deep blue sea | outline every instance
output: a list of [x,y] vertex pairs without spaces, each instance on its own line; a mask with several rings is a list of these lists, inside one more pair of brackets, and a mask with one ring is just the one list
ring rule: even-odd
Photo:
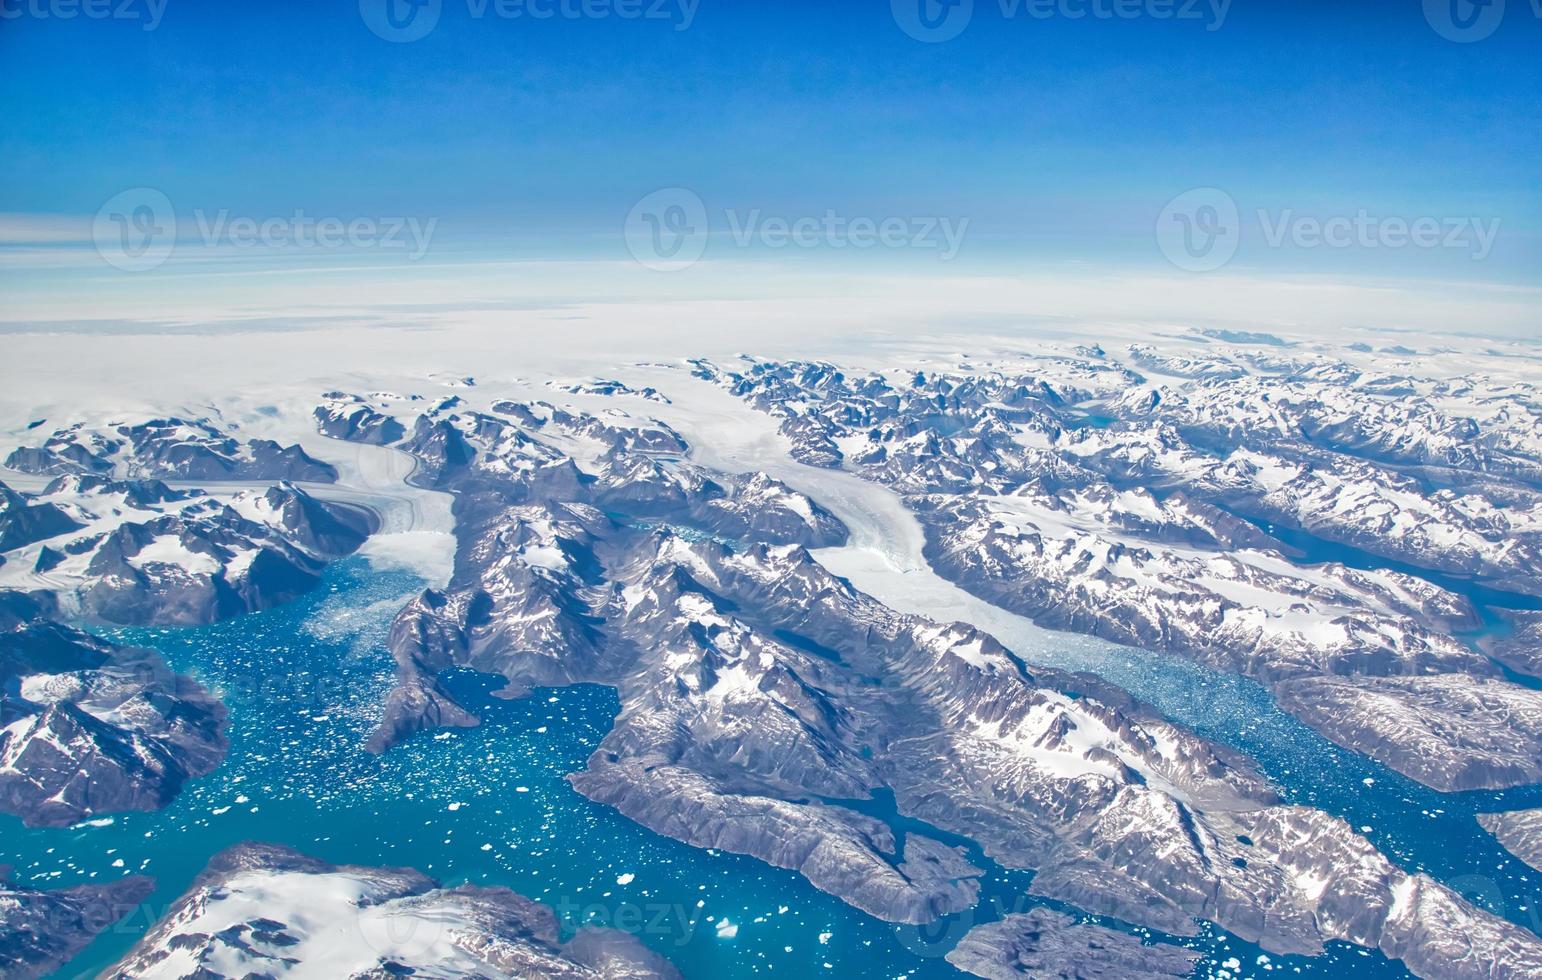
[[[177,670],[194,675],[225,698],[231,714],[229,759],[215,773],[194,782],[162,813],[121,815],[66,830],[27,830],[12,818],[0,818],[0,864],[14,864],[19,883],[58,888],[140,872],[155,877],[159,887],[144,909],[101,936],[62,976],[91,976],[119,958],[220,849],[247,839],[282,843],[331,862],[415,867],[449,884],[504,885],[550,904],[571,925],[587,922],[626,928],[669,957],[693,980],[757,976],[958,977],[941,957],[970,925],[1038,903],[1024,897],[1032,874],[991,868],[980,909],[924,929],[881,923],[814,889],[799,876],[744,857],[699,850],[658,836],[577,795],[563,777],[582,767],[619,710],[614,692],[594,686],[542,691],[516,702],[490,698],[487,680],[467,674],[454,679],[463,697],[481,708],[486,722],[479,729],[422,734],[380,758],[362,752],[393,674],[384,642],[390,618],[421,583],[405,573],[381,573],[356,559],[333,566],[320,590],[286,607],[207,628],[113,630],[115,639],[157,647]],[[1442,796],[1332,746],[1278,711],[1257,685],[1166,658],[1133,657],[1086,664],[1201,732],[1252,753],[1293,800],[1342,814],[1404,866],[1428,871],[1494,910],[1534,929],[1542,928],[1542,877],[1504,853],[1473,821],[1473,813],[1504,807],[1542,805],[1542,790]],[[1185,943],[1206,953],[1198,976],[1399,977],[1406,972],[1376,954],[1337,944],[1321,958],[1276,957],[1212,929]],[[905,829],[926,829],[894,814],[891,800],[881,798],[858,806]]]

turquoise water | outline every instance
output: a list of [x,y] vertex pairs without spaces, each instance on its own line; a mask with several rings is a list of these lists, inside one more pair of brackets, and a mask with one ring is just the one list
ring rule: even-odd
[[1217,672],[1177,658],[1133,650],[1125,654],[1102,651],[1094,659],[1068,650],[1052,666],[1095,673],[1120,686],[1210,740],[1236,748],[1251,757],[1288,803],[1316,807],[1346,820],[1403,869],[1424,872],[1449,885],[1479,905],[1533,931],[1542,933],[1542,875],[1509,854],[1476,823],[1475,814],[1542,806],[1542,786],[1521,787],[1503,792],[1438,793],[1357,753],[1345,751],[1278,708],[1267,691],[1251,679]]
[[[1532,931],[1542,934],[1542,875],[1512,856],[1476,823],[1476,814],[1542,806],[1542,786],[1520,787],[1502,792],[1439,793],[1360,755],[1342,749],[1279,709],[1266,689],[1248,678],[1220,672],[1174,657],[1124,647],[1123,655],[1100,652],[1095,657],[1068,650],[1046,665],[1098,674],[1214,741],[1234,747],[1254,759],[1290,803],[1313,806],[1345,819],[1404,869],[1423,872],[1451,886],[1473,902]],[[1253,522],[1300,552],[1299,564],[1339,563],[1365,570],[1391,569],[1421,578],[1471,599],[1484,627],[1462,637],[1470,643],[1507,629],[1495,608],[1542,609],[1542,600],[1390,560],[1304,532]],[[1505,670],[1510,681],[1535,688],[1539,680]]]
[[[91,976],[120,957],[221,848],[246,840],[278,842],[336,863],[413,866],[449,883],[504,885],[551,904],[572,924],[587,921],[629,929],[695,980],[753,976],[958,977],[940,957],[970,925],[1036,904],[1023,896],[1032,875],[995,868],[971,845],[971,857],[989,870],[980,909],[924,929],[883,924],[812,888],[799,876],[744,857],[704,851],[659,837],[580,797],[566,782],[607,732],[618,707],[613,691],[592,686],[540,691],[519,702],[491,699],[487,680],[465,673],[452,680],[463,698],[482,709],[487,723],[475,730],[423,734],[378,759],[361,751],[391,681],[392,664],[383,644],[390,618],[420,583],[405,574],[380,574],[358,559],[332,567],[321,589],[287,607],[202,629],[116,631],[118,639],[157,646],[176,669],[193,674],[223,695],[231,711],[231,755],[218,771],[189,785],[170,808],[155,814],[128,814],[65,830],[27,830],[12,818],[0,818],[0,864],[15,864],[18,882],[59,888],[138,872],[155,876],[159,887],[143,909],[101,937],[60,976]],[[1519,922],[1536,913],[1524,896],[1542,891],[1473,824],[1470,813],[1493,802],[1491,794],[1442,798],[1333,748],[1273,710],[1260,690],[1178,668],[1158,673],[1131,667],[1125,680],[1175,715],[1193,714],[1205,733],[1252,749],[1294,796],[1373,826],[1372,838],[1401,860],[1450,880],[1477,874],[1469,888]],[[1212,929],[1186,943],[1208,954],[1199,976],[1405,977],[1406,973],[1376,954],[1338,945],[1322,958],[1266,957],[1255,947]],[[860,808],[903,829],[928,830],[895,814],[882,797]],[[1542,805],[1542,796],[1532,792],[1510,795],[1513,805]],[[1360,784],[1361,773],[1376,773],[1371,787]]]

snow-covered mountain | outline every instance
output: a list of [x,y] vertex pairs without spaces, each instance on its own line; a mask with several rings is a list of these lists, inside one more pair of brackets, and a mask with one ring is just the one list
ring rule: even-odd
[[[457,495],[457,570],[448,590],[426,592],[399,615],[390,637],[400,676],[373,746],[379,751],[423,728],[478,723],[438,682],[444,671],[467,667],[504,678],[511,696],[541,684],[600,683],[617,689],[623,710],[574,786],[663,835],[796,869],[818,887],[880,918],[917,924],[974,905],[981,869],[944,837],[970,837],[1002,866],[1035,869],[1034,892],[1176,935],[1193,935],[1195,918],[1210,920],[1273,951],[1315,953],[1330,939],[1383,948],[1423,976],[1519,976],[1542,966],[1542,942],[1425,877],[1405,874],[1344,822],[1308,808],[1283,806],[1247,761],[1171,723],[1104,682],[1027,665],[982,631],[898,614],[832,575],[789,533],[782,544],[740,537],[748,525],[699,506],[703,488],[740,482],[681,461],[684,440],[647,418],[561,419],[540,405],[475,414],[458,403],[421,414],[407,443],[425,478]],[[1259,602],[1302,603],[1302,622],[1327,610],[1415,637],[1388,641],[1383,657],[1459,670],[1488,662],[1433,628],[1472,616],[1459,597],[1393,573],[1298,572],[1277,552],[1205,568],[1217,586]],[[1200,548],[1265,540],[1259,531],[1197,504],[1163,509],[1131,500],[1101,526]],[[749,480],[764,489],[752,505],[798,515],[803,533],[813,503],[773,481]],[[939,832],[897,832],[856,803],[891,794],[898,812]],[[1291,646],[1305,676],[1319,676],[1323,656],[1306,637]]]
[[270,439],[241,440],[211,419],[163,418],[98,426],[76,423],[53,432],[41,445],[16,448],[4,461],[7,468],[34,475],[90,474],[176,481],[295,481],[330,483],[338,478],[335,468],[310,456],[297,445],[283,446]]
[[[1421,977],[1504,979],[1542,974],[1542,940],[1388,856],[1342,818],[1282,799],[1249,759],[1171,721],[1106,680],[1033,663],[963,617],[1010,636],[1001,611],[1257,678],[1285,710],[1334,740],[1444,792],[1542,782],[1542,692],[1536,688],[1542,544],[1542,398],[1533,386],[1462,376],[1423,377],[1402,356],[1329,356],[1248,333],[1217,332],[1168,347],[1055,346],[1033,354],[930,357],[885,370],[751,358],[572,380],[452,382],[453,394],[334,389],[296,419],[272,420],[259,440],[213,408],[209,417],[70,426],[12,454],[0,515],[8,645],[3,752],[34,821],[68,822],[109,807],[151,807],[216,759],[220,708],[163,669],[137,690],[118,665],[160,661],[75,633],[58,620],[197,624],[272,606],[312,586],[325,563],[356,551],[388,518],[355,509],[386,477],[454,513],[454,568],[397,612],[388,641],[397,672],[368,749],[382,753],[428,729],[481,723],[445,679],[466,668],[502,682],[501,696],[582,683],[614,688],[622,710],[572,786],[656,833],[796,871],[818,888],[883,921],[918,924],[975,908],[988,873],[1033,870],[1032,894],[1170,936],[1196,936],[1209,922],[1270,952],[1316,955],[1331,941],[1379,950]],[[504,891],[443,888],[411,872],[329,866],[286,851],[245,845],[221,857],[113,976],[450,975],[669,976],[668,968],[620,937],[588,933],[563,944],[548,913]],[[951,960],[979,976],[1023,976],[1069,964],[1091,976],[1183,975],[1192,955],[1041,910],[974,929]],[[1524,860],[1535,858],[1532,810],[1483,817],[1483,824]],[[880,601],[864,562],[948,596],[908,606],[904,586]],[[47,713],[80,723],[58,739],[36,726]],[[51,644],[74,652],[40,663],[24,655]],[[433,941],[406,949],[400,928]]]
[[15,814],[32,826],[65,826],[108,812],[157,809],[170,801],[187,780],[207,773],[217,766],[226,752],[224,707],[190,678],[173,673],[154,651],[118,646],[47,619],[50,603],[21,593],[0,593],[0,798],[0,812]]
[[1070,916],[1041,907],[1025,913],[1009,915],[998,921],[973,928],[947,956],[947,961],[963,972],[990,980],[1025,980],[1048,977],[1078,977],[1087,980],[1167,980],[1191,976],[1198,956],[1192,951],[1162,943],[1143,944],[1137,937],[1099,926],[1076,923]]
[[1440,789],[1503,788],[1542,777],[1542,692],[1504,679],[1501,666],[1536,675],[1535,641],[1523,622],[1514,639],[1491,638],[1480,651],[1459,634],[1479,628],[1481,616],[1453,581],[1510,593],[1523,609],[1542,595],[1542,393],[1533,387],[1373,372],[1330,358],[1302,358],[1211,344],[1205,352],[1176,354],[1137,344],[1120,357],[1088,347],[928,371],[849,373],[832,364],[741,359],[728,365],[693,361],[694,376],[716,383],[777,420],[795,455],[812,465],[844,467],[900,493],[926,527],[928,559],[936,570],[982,598],[1048,625],[1196,658],[1219,668],[1246,673],[1280,690],[1281,704],[1334,740]]
[[0,867],[0,975],[10,980],[28,980],[53,975],[102,932],[132,913],[153,889],[153,880],[139,876],[126,877],[106,885],[84,885],[61,889],[39,890],[9,884],[10,868]]
[[[406,430],[395,418],[376,409],[367,397],[338,392],[334,392],[324,395],[321,403],[313,410],[319,432],[332,438],[372,445],[389,445],[404,437]],[[388,395],[376,395],[377,400],[383,398],[394,400]]]
[[1542,808],[1480,815],[1478,819],[1481,825],[1495,836],[1509,851],[1534,868],[1542,871]]
[[626,933],[585,927],[564,943],[553,911],[503,888],[445,887],[413,870],[330,865],[281,847],[247,843],[217,854],[189,890],[121,961],[102,975],[113,980],[241,980],[254,977],[379,978],[400,976],[497,980],[538,976],[558,980],[678,980],[674,969]]
[[222,499],[196,489],[174,489],[157,480],[117,481],[97,474],[73,474],[55,478],[36,494],[3,493],[15,511],[50,514],[49,535],[29,534],[30,540],[6,550],[0,573],[0,588],[49,590],[58,595],[65,610],[95,621],[131,625],[181,625],[209,623],[280,604],[312,588],[326,562],[355,552],[374,529],[374,520],[367,511],[319,500],[291,483],[243,490]]
[[1542,677],[1542,610],[1527,611],[1504,611],[1501,618],[1508,630],[1484,639],[1481,644],[1495,659],[1519,673],[1535,677]]

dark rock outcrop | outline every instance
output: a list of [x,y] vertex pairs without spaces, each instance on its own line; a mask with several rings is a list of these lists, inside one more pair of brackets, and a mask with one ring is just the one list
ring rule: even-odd
[[[154,651],[118,646],[54,622],[17,616],[0,634],[0,809],[33,826],[66,826],[104,813],[156,809],[168,804],[187,780],[211,772],[225,756],[224,707],[190,678],[172,673]],[[28,613],[25,599],[7,599],[6,605]]]
[[333,391],[323,397],[323,403],[315,408],[313,413],[319,433],[340,440],[370,445],[388,445],[400,441],[406,434],[406,428],[395,419],[377,410],[360,397]]
[[1027,913],[1011,915],[999,921],[973,928],[945,958],[961,971],[990,980],[1167,980],[1189,976],[1200,956],[1192,950],[1161,943],[1144,944],[1137,937],[1100,926],[1076,923],[1070,916],[1045,908],[1036,908]]
[[1482,826],[1496,837],[1507,850],[1538,871],[1542,871],[1542,809],[1480,814],[1477,818]]
[[32,980],[53,974],[81,951],[99,934],[130,914],[153,890],[153,880],[143,877],[127,877],[107,885],[86,885],[54,890],[36,890],[8,884],[9,869],[0,867],[0,975],[10,980]]
[[1508,634],[1485,642],[1485,647],[1494,658],[1516,672],[1536,678],[1542,678],[1542,611],[1504,610],[1501,615],[1511,629]]
[[50,504],[32,504],[25,498],[0,482],[0,552],[9,551],[78,529],[81,525],[58,507]]

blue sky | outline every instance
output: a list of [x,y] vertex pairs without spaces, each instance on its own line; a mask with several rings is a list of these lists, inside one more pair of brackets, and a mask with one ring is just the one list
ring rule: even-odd
[[1441,38],[1415,0],[1399,3],[1234,0],[1218,24],[1208,0],[1193,20],[1068,18],[1094,0],[1064,0],[1054,17],[1005,16],[1001,0],[976,0],[968,28],[947,43],[920,43],[899,29],[888,0],[698,1],[685,28],[684,0],[663,2],[664,19],[503,18],[477,0],[444,0],[438,27],[419,41],[389,44],[367,29],[357,0],[111,0],[142,12],[142,20],[43,17],[67,0],[3,0],[15,17],[1,23],[0,155],[7,163],[0,214],[87,217],[125,187],[153,186],[169,196],[185,226],[193,210],[241,215],[410,216],[436,220],[436,254],[622,257],[621,225],[636,200],[662,186],[688,187],[705,202],[716,233],[727,210],[779,215],[952,216],[970,221],[966,256],[974,261],[1160,264],[1151,225],[1167,200],[1192,187],[1224,188],[1244,212],[1500,219],[1503,228],[1484,262],[1443,250],[1243,248],[1243,268],[1425,276],[1535,284],[1542,265],[1542,194],[1535,172],[1542,146],[1542,23],[1526,0],[1513,0],[1493,36],[1464,45]]

